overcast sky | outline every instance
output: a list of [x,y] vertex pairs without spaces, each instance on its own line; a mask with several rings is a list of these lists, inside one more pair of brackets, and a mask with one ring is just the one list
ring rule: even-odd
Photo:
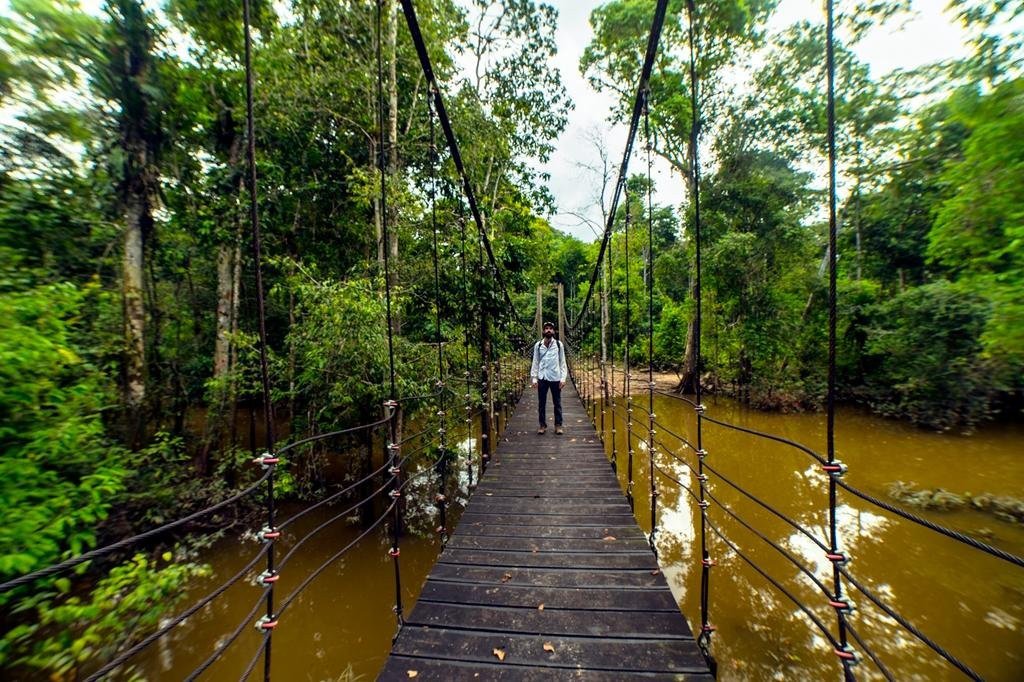
[[[558,9],[560,15],[556,39],[559,51],[556,62],[575,108],[570,114],[568,126],[550,161],[541,168],[551,175],[550,189],[556,200],[559,213],[549,217],[554,226],[585,240],[594,239],[594,232],[574,214],[582,213],[591,223],[600,224],[600,213],[596,205],[595,177],[580,169],[579,163],[597,164],[597,158],[587,140],[588,131],[603,130],[613,165],[617,168],[621,160],[625,138],[624,127],[610,128],[607,119],[612,103],[611,97],[594,91],[579,73],[579,58],[593,35],[588,21],[591,11],[602,3],[597,0],[545,0]],[[911,68],[935,61],[966,54],[963,32],[941,9],[947,4],[947,0],[914,0],[915,17],[910,21],[876,30],[856,47],[859,56],[870,64],[874,75],[878,76],[897,68]],[[821,20],[823,3],[815,0],[782,0],[771,25],[772,30],[779,30],[801,19]],[[667,164],[656,163],[655,179],[658,188],[655,202],[677,206],[681,201],[682,179],[669,171]],[[634,156],[630,171],[641,171],[645,168],[639,157]]]

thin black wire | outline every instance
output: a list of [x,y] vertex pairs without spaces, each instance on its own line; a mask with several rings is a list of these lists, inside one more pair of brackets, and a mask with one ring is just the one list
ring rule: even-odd
[[365,504],[369,503],[373,499],[384,491],[391,483],[390,477],[386,482],[371,493],[325,521],[309,532],[299,540],[290,549],[282,559],[278,568],[282,569],[293,555],[310,539],[324,529],[338,521]]
[[434,106],[454,164],[462,182],[463,192],[477,227],[479,235],[507,306],[507,310],[515,323],[521,327],[525,326],[510,296],[503,277],[496,260],[470,180],[468,176],[432,66],[412,0],[400,0],[414,46],[427,82],[428,91],[434,100]]
[[267,480],[272,472],[268,469],[262,476],[245,489],[225,500],[177,520],[100,548],[95,549],[78,556],[10,580],[0,585],[0,593],[31,583],[38,579],[57,575],[73,567],[138,543],[168,531],[182,526],[228,506],[251,494]]
[[822,592],[826,597],[831,598],[831,594],[828,587],[820,580],[794,556],[790,552],[773,541],[742,519],[729,507],[716,498],[708,489],[705,494],[732,518],[773,548],[792,563],[795,567],[812,581]]
[[590,278],[588,289],[576,320],[570,325],[574,329],[578,327],[593,293],[597,279],[613,229],[620,199],[626,188],[629,162],[632,156],[634,142],[638,129],[643,106],[644,93],[648,90],[652,71],[668,6],[668,0],[658,0],[653,17],[644,59],[637,85],[636,91],[625,148],[613,192],[606,224],[596,262]]
[[282,602],[277,617],[281,617],[287,608],[302,591],[329,566],[378,527],[393,511],[397,505],[397,501],[392,501],[382,514],[362,533],[348,544],[325,561],[285,598]]
[[315,510],[331,502],[380,474],[388,468],[388,464],[386,463],[357,481],[353,483],[295,514],[279,525],[278,530],[282,531],[294,522]]
[[[835,418],[837,319],[837,246],[836,147],[835,74],[833,0],[826,0],[827,137],[828,147],[829,259],[828,346],[827,408],[826,446],[828,463],[832,465],[835,461]],[[828,487],[830,549],[832,554],[839,554],[839,532],[837,520],[837,476],[829,475]],[[847,648],[846,617],[844,610],[836,610],[840,650]],[[838,561],[833,563],[834,600],[843,601]],[[851,669],[853,662],[846,658],[841,658],[845,678],[850,682],[854,679]]]
[[687,0],[687,33],[688,39],[691,112],[690,147],[692,151],[690,167],[693,187],[695,253],[695,278],[693,295],[695,302],[694,335],[694,372],[697,444],[701,518],[700,538],[702,562],[701,567],[701,633],[698,639],[698,645],[713,671],[718,667],[710,649],[710,641],[713,630],[709,623],[710,568],[712,564],[708,548],[706,527],[708,523],[705,498],[706,478],[703,471],[705,451],[703,445],[702,421],[703,417],[701,372],[702,300],[702,233],[700,197],[700,158],[701,110],[699,102],[699,85],[697,63],[697,32],[695,28],[697,13],[693,0]]
[[[435,293],[435,319],[439,386],[444,386],[444,360],[441,323],[441,314],[442,302],[439,269],[437,209],[436,195],[438,156],[436,142],[435,117],[431,98],[428,93],[427,99],[430,139],[430,188],[432,247]],[[439,488],[436,501],[441,529],[440,533],[442,545],[447,541],[447,480],[448,466],[445,427],[446,406],[444,393],[442,389],[438,394],[438,409],[440,444],[440,466],[442,471],[439,477]]]
[[305,438],[286,445],[276,452],[280,455],[292,449],[309,443],[343,435],[350,434],[382,426],[390,421],[394,409],[389,406],[386,410],[387,414],[382,418],[373,422],[326,433],[316,435]]
[[87,678],[85,682],[93,682],[100,679],[145,649],[150,645],[165,635],[222,594],[229,588],[243,578],[263,557],[269,545],[264,545],[256,555],[241,569],[233,576],[167,623],[130,648],[117,656]]
[[859,490],[839,479],[837,485],[863,500],[912,522],[932,530],[945,536],[1020,567],[1024,567],[1024,558],[989,545],[957,531],[941,526],[887,503]]
[[735,553],[771,584],[795,604],[811,621],[819,630],[832,646],[837,648],[838,644],[830,631],[814,613],[783,586],[760,568],[723,534],[709,518],[706,525]]
[[895,679],[892,674],[876,654],[872,651],[850,623],[847,623],[847,630],[850,635],[876,666],[888,682],[894,682]]
[[825,552],[829,552],[829,547],[809,530],[776,509],[756,496],[750,493],[720,473],[710,465],[705,462],[704,468],[712,472],[715,476],[746,497],[774,515],[786,523],[809,539],[816,545]]
[[786,438],[763,432],[754,429],[743,427],[722,420],[718,420],[705,414],[701,416],[702,421],[707,421],[723,427],[746,433],[788,445],[793,447],[807,454],[816,460],[819,464],[826,465],[828,461],[812,449],[797,442]]
[[251,659],[245,670],[239,679],[242,682],[246,682],[254,669],[260,657],[261,650],[270,634],[270,630],[263,634],[263,643],[258,647],[256,652]]
[[881,610],[905,629],[910,632],[923,643],[969,677],[975,680],[982,680],[981,676],[928,637],[892,608],[886,604],[870,590],[853,578],[845,568],[840,567],[840,571],[843,577]]
[[[247,159],[248,164],[249,210],[252,238],[253,267],[255,278],[259,340],[261,383],[264,412],[267,453],[272,454],[275,446],[274,422],[268,359],[268,337],[266,329],[266,308],[262,272],[261,237],[258,206],[258,189],[255,150],[254,83],[254,71],[252,65],[251,0],[243,0],[244,56],[246,91]],[[276,463],[271,463],[268,468],[266,502],[267,528],[273,529],[275,523],[274,474]],[[271,659],[271,638],[269,632],[264,650],[264,679],[269,682]],[[267,619],[273,618],[274,592],[272,583],[267,589],[266,600]],[[267,571],[273,573],[275,563],[274,546],[269,544],[267,554]]]
[[[384,260],[388,351],[389,361],[390,400],[395,401],[397,397],[396,376],[394,352],[394,322],[392,312],[389,243],[389,230],[387,218],[385,167],[384,99],[383,76],[382,19],[384,0],[378,0],[376,6],[376,48],[377,70],[378,116],[380,141],[380,166],[381,180],[380,187],[382,238],[384,239]],[[400,627],[403,620],[401,592],[399,556],[399,536],[401,520],[398,505],[392,502],[391,509],[395,512],[391,523],[392,547],[391,554],[393,562],[395,584],[396,614]],[[393,413],[390,423],[390,442],[388,447],[389,459],[393,468],[396,468],[398,426],[396,422],[397,413]],[[392,493],[396,493],[399,479],[397,474],[391,478],[393,484]],[[397,144],[397,140],[390,140],[391,144]]]
[[[259,608],[263,600],[263,594],[260,597],[248,613],[240,620],[239,624],[231,634],[215,648],[214,652],[206,659],[185,678],[185,682],[191,682],[196,679],[206,671],[240,635],[247,627],[252,627],[251,622]],[[269,591],[269,587],[264,590]]]

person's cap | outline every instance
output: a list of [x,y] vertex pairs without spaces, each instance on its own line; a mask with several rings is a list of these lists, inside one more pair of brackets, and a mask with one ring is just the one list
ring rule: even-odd
[[548,321],[543,323],[543,328],[545,329],[550,328],[554,330],[555,326],[552,322]]

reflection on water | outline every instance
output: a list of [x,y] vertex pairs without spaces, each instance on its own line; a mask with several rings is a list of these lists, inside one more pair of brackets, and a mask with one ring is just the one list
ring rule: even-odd
[[[394,577],[388,532],[384,524],[327,567],[288,607],[272,635],[272,677],[279,680],[372,680],[383,664],[396,630]],[[255,585],[257,576],[265,567],[262,561],[246,577],[136,659],[139,670],[148,680],[184,679],[221,645],[264,594]],[[405,533],[401,540],[400,567],[404,609],[410,610],[441,548],[437,533],[439,514],[434,501],[440,483],[437,471],[430,470],[428,453],[424,453],[405,489]],[[278,605],[302,580],[362,533],[358,511],[344,519],[329,524],[290,559],[274,589]],[[261,549],[255,542],[232,537],[215,544],[202,559],[212,567],[212,575],[192,584],[178,610],[182,610],[238,572]],[[453,527],[479,475],[478,438],[464,435],[454,449],[456,454],[448,479],[448,526]],[[261,647],[261,637],[254,627],[246,627],[238,638],[200,679],[237,680]],[[346,498],[311,512],[288,527],[278,542],[278,559],[311,531],[353,504],[356,498]],[[283,521],[302,508],[287,506],[279,511]],[[261,661],[250,679],[263,678]],[[374,518],[383,510],[382,504],[376,505]]]
[[[936,641],[990,680],[1024,680],[1024,571],[900,519],[841,492],[838,519],[842,548],[853,558],[848,570],[861,583]],[[339,680],[346,672],[372,680],[383,663],[396,630],[393,575],[387,535],[382,528],[326,569],[290,606],[273,635],[273,677],[280,680]],[[845,479],[866,492],[886,500],[886,486],[896,479],[957,492],[1021,495],[1024,490],[1024,427],[995,425],[968,438],[926,432],[854,410],[841,410],[837,422],[837,454],[851,468]],[[709,531],[706,543],[719,565],[711,570],[709,614],[716,629],[713,645],[721,680],[839,680],[837,660],[806,615]],[[795,449],[706,423],[703,437],[710,467],[791,518],[827,545],[827,480],[813,460]],[[137,661],[148,679],[182,679],[210,654],[260,597],[251,581],[234,586]],[[700,624],[700,512],[690,495],[658,473],[657,547],[664,572],[691,626]],[[845,587],[858,607],[850,622],[898,680],[956,680],[964,678],[850,586]],[[407,532],[400,545],[404,608],[411,609],[440,548],[433,494],[439,483],[432,472],[410,483],[406,512]],[[822,624],[835,631],[835,614],[813,582],[766,543],[712,503],[708,517],[737,548],[802,601]],[[832,585],[831,565],[814,542],[710,473],[710,492],[723,504],[798,560],[825,585]],[[746,410],[721,399],[708,410],[714,417],[777,434],[822,450],[825,421],[821,415],[779,415]],[[277,587],[278,600],[361,531],[356,515],[344,522],[331,525],[292,558]],[[920,512],[929,519],[973,535],[1016,554],[1024,554],[1024,528],[969,509],[946,512]],[[205,556],[215,574],[193,585],[183,604],[190,604],[239,570],[258,549],[254,543],[226,538]],[[649,532],[648,453],[637,437],[646,438],[646,415],[637,408],[634,429],[634,490],[637,521]],[[475,439],[464,441],[451,475],[452,527],[479,473],[470,464],[479,461]],[[669,476],[695,486],[693,452],[663,431],[658,435],[657,464]],[[259,646],[258,633],[250,626],[203,679],[237,679]],[[677,400],[657,395],[654,411],[666,428],[695,442],[693,408]],[[281,552],[345,507],[320,509],[287,529]],[[621,409],[616,421],[619,477],[624,489],[627,479],[626,429]],[[882,679],[869,660],[857,668],[858,679]],[[610,452],[611,419],[606,416],[606,444]]]
[[[1024,571],[897,517],[840,490],[837,518],[841,548],[852,558],[847,570],[864,587],[988,680],[1024,680]],[[808,455],[788,446],[705,422],[703,438],[708,463],[720,476],[709,473],[709,491],[719,501],[708,508],[708,519],[747,557],[800,600],[821,623],[834,633],[837,620],[822,591],[785,556],[727,514],[726,508],[792,555],[831,590],[832,566],[814,541],[725,483],[726,478],[801,525],[823,544],[828,545],[827,478]],[[849,466],[845,481],[874,496],[887,500],[886,487],[896,479],[959,493],[1020,495],[1024,489],[1024,429],[1019,425],[993,426],[970,437],[931,433],[847,408],[837,418],[837,457]],[[708,529],[708,550],[719,565],[711,570],[709,619],[717,628],[712,644],[722,680],[773,679],[838,679],[838,664],[829,644],[803,612]],[[700,511],[694,499],[667,476],[698,490],[694,452],[662,430],[656,437],[656,476],[658,491],[657,546],[666,577],[691,625],[700,625]],[[882,612],[852,585],[843,586],[858,607],[849,622],[896,679],[963,679],[962,675]],[[823,415],[780,415],[747,410],[730,401],[720,400],[707,412],[719,419],[786,437],[824,451]],[[1019,555],[1024,553],[1024,528],[968,508],[949,512],[918,512],[925,517]],[[634,491],[636,515],[645,532],[650,530],[647,436],[646,397],[634,400]],[[694,408],[667,396],[656,396],[654,410],[660,424],[696,443]],[[621,398],[616,425],[617,470],[624,490],[628,480],[627,430]],[[856,671],[860,679],[885,679],[867,658]],[[606,449],[611,453],[611,417],[606,411]]]

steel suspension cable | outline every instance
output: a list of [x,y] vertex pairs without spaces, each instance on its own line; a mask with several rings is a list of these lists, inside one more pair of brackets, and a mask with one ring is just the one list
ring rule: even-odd
[[649,88],[649,83],[668,6],[668,0],[657,0],[646,49],[645,55],[637,85],[624,152],[611,200],[607,219],[596,263],[591,275],[587,292],[582,304],[580,314],[571,326],[575,328],[579,325],[584,311],[592,296],[614,225],[620,199],[625,194],[629,163],[633,153],[633,145],[638,129],[645,91]]
[[[264,290],[262,274],[262,251],[258,204],[258,192],[255,150],[254,75],[252,60],[251,0],[243,0],[244,56],[246,91],[247,160],[248,168],[249,210],[254,268],[260,347],[260,366],[267,453],[262,458],[264,466],[269,467],[266,479],[266,526],[263,533],[269,537],[275,533],[274,471],[279,460],[274,454],[275,443],[273,409],[270,386]],[[264,650],[264,681],[270,681],[272,638],[268,629]],[[267,590],[265,622],[274,621],[274,591],[272,582]],[[274,549],[272,541],[268,547],[266,575],[276,575]]]
[[[376,0],[376,51],[379,141],[380,205],[381,234],[384,241],[383,253],[390,391],[386,407],[397,406],[397,394],[394,349],[394,322],[392,312],[391,280],[389,248],[390,240],[388,218],[386,176],[386,140],[384,128],[384,106],[382,28],[382,15],[386,0]],[[400,552],[399,543],[401,512],[397,499],[401,471],[397,463],[399,451],[398,417],[399,413],[397,409],[392,414],[390,422],[390,441],[387,448],[389,457],[392,486],[391,494],[393,501],[391,508],[394,513],[391,522],[391,533],[392,545],[389,551],[393,563],[395,587],[395,612],[399,628],[404,623],[399,560]],[[390,144],[397,144],[397,140],[390,140]]]
[[519,327],[525,326],[511,298],[496,260],[470,180],[468,176],[432,66],[412,0],[400,0],[414,46],[427,82],[428,91],[433,99],[436,112],[454,164],[462,182],[463,191],[484,247],[510,314]]
[[701,527],[700,537],[701,547],[701,630],[697,642],[713,673],[718,666],[711,652],[711,637],[716,628],[709,621],[710,570],[716,564],[709,552],[707,538],[707,477],[703,470],[707,453],[703,445],[702,421],[704,416],[704,407],[702,403],[701,355],[702,315],[702,242],[700,200],[700,180],[701,174],[700,157],[701,119],[699,76],[697,65],[698,52],[696,24],[698,18],[694,1],[687,0],[688,36],[691,113],[690,146],[692,151],[690,166],[692,187],[693,221],[695,248],[695,279],[693,297],[695,302],[693,371],[695,396],[696,430]]
[[[829,480],[828,485],[830,548],[833,567],[834,603],[844,603],[843,591],[839,568],[846,558],[839,548],[837,516],[837,480],[846,468],[836,461],[835,452],[836,339],[837,327],[837,246],[836,149],[834,14],[833,0],[826,0],[827,137],[828,149],[829,270],[828,331],[827,423],[826,438]],[[857,658],[847,641],[846,628],[846,610],[836,608],[839,645],[836,651],[843,666],[844,675],[849,682],[853,680],[852,665],[856,664]]]
[[427,105],[429,124],[429,135],[430,185],[429,196],[431,207],[432,250],[435,291],[435,340],[437,344],[438,388],[438,410],[437,415],[439,420],[438,433],[440,441],[440,457],[439,489],[435,497],[439,520],[438,533],[443,547],[447,541],[447,481],[448,467],[446,435],[446,404],[444,392],[444,358],[441,322],[441,288],[439,270],[437,210],[437,174],[438,158],[435,129],[435,114],[432,103],[432,98],[428,92]]
[[656,454],[655,433],[653,360],[653,329],[654,325],[653,310],[653,189],[652,158],[653,142],[650,129],[650,88],[644,92],[644,123],[645,145],[647,157],[647,243],[645,269],[648,300],[648,327],[647,331],[648,353],[648,433],[649,487],[651,526],[649,544],[656,557],[657,507],[658,491],[655,484],[654,463]]
[[633,474],[633,465],[634,453],[632,439],[633,411],[631,385],[630,349],[631,341],[631,311],[629,235],[631,224],[631,204],[628,189],[625,193],[624,240],[625,290],[626,303],[624,340],[625,344],[624,357],[624,384],[626,395],[627,457],[627,497],[631,510],[634,510],[634,504],[633,489],[634,485]]

